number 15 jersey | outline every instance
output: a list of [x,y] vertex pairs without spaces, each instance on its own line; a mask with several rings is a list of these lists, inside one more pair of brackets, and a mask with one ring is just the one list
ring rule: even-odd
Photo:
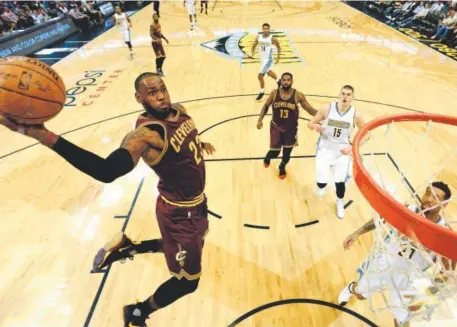
[[171,110],[175,112],[175,117],[170,120],[162,120],[151,117],[145,113],[139,116],[136,123],[136,128],[145,127],[156,127],[153,129],[159,131],[164,140],[165,145],[159,156],[150,166],[160,179],[157,186],[162,199],[168,203],[178,206],[193,206],[202,203],[204,199],[205,177],[206,179],[205,164],[196,126],[191,117],[182,111],[176,106],[172,106]]
[[325,148],[339,150],[350,145],[350,138],[353,130],[356,110],[352,105],[346,112],[342,113],[339,111],[337,102],[332,102],[329,107],[329,111],[326,117],[322,122],[322,126],[326,129],[321,133],[318,143],[318,149]]

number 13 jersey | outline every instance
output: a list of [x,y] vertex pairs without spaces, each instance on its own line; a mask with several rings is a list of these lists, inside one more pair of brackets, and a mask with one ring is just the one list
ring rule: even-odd
[[159,177],[159,181],[157,186],[162,199],[168,203],[178,206],[186,206],[188,207],[200,204],[204,201],[204,193],[206,173],[205,172],[205,164],[196,126],[191,117],[182,111],[176,106],[171,106],[176,115],[170,120],[162,120],[151,117],[144,113],[137,118],[136,128],[145,127],[149,127],[160,132],[165,144],[159,156],[150,166]]
[[337,102],[332,102],[329,107],[329,111],[326,117],[322,122],[322,126],[326,129],[321,133],[318,143],[318,149],[325,148],[339,150],[350,145],[350,139],[354,126],[354,122],[356,110],[352,105],[346,112],[342,113],[339,111]]

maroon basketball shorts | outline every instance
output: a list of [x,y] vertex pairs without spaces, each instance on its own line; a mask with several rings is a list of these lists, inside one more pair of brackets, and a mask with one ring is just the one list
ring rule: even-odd
[[271,122],[270,127],[270,150],[281,150],[281,147],[293,147],[297,145],[297,129],[296,127],[285,129],[287,128],[282,128],[275,124],[276,123]]
[[152,42],[152,46],[155,53],[156,58],[165,57],[165,52],[163,46],[161,42]]
[[208,230],[208,213],[206,199],[199,205],[192,207],[182,207],[167,203],[160,195],[157,200],[156,209],[156,214],[163,241],[163,250],[170,273],[179,279],[184,277],[188,280],[193,280],[198,279],[201,275],[201,271],[202,251],[204,243],[204,238]]

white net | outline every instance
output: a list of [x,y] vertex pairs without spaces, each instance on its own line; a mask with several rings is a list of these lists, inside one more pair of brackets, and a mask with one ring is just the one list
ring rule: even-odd
[[[364,167],[380,187],[389,193],[392,198],[429,220],[452,229],[457,226],[457,201],[457,174],[457,127],[427,121],[429,122],[392,122],[374,129],[369,133],[370,139],[358,149]],[[361,277],[356,290],[368,300],[373,311],[391,310],[398,323],[416,322],[423,326],[426,321],[432,322],[429,326],[446,326],[446,321],[457,327],[457,271],[452,261],[423,246],[414,236],[406,237],[373,210],[373,218],[375,226],[373,247],[367,258],[360,268]],[[441,181],[448,185],[453,195],[448,199],[444,199],[445,193],[440,185],[432,184],[437,181]]]

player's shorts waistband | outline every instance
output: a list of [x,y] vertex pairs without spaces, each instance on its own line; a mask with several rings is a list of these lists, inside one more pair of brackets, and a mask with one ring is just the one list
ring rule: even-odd
[[203,193],[201,193],[201,194],[195,197],[194,199],[186,201],[172,201],[161,195],[162,200],[167,203],[175,206],[182,207],[193,207],[198,205],[204,202],[205,198],[205,194]]

